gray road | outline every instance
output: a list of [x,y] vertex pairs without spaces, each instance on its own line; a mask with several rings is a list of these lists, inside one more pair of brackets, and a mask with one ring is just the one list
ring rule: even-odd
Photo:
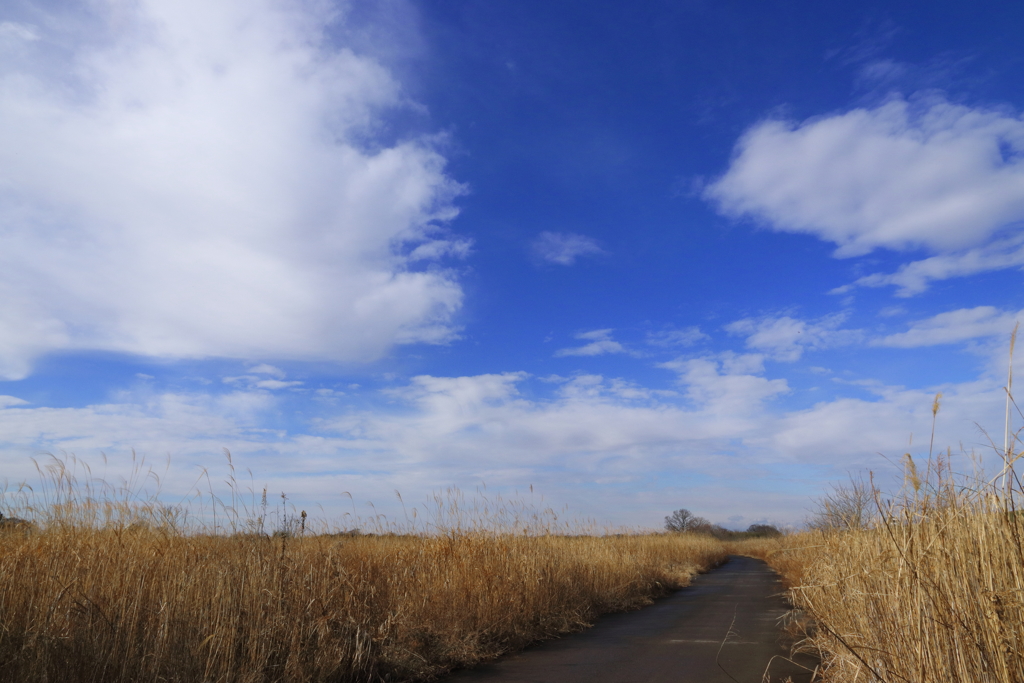
[[[696,577],[692,585],[640,611],[604,616],[592,629],[538,645],[525,651],[448,677],[445,683],[755,683],[791,680],[801,683],[811,681],[810,671],[787,660],[789,650],[777,621],[787,610],[778,578],[762,561],[734,555],[727,563],[709,573]],[[813,659],[799,658],[801,664],[814,668]]]

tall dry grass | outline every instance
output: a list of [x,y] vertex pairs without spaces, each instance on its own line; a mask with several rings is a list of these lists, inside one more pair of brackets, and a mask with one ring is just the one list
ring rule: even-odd
[[987,683],[1024,681],[1024,515],[1015,508],[1022,494],[1018,481],[1008,489],[1002,479],[992,483],[977,477],[956,477],[942,458],[934,462],[929,476],[919,477],[912,459],[906,459],[908,487],[897,496],[886,499],[876,490],[877,507],[874,524],[862,527],[822,529],[769,540],[748,541],[730,546],[733,551],[765,558],[786,579],[797,622],[806,626],[804,646],[822,655],[824,680],[831,683],[879,681],[925,683],[950,681]]
[[792,592],[794,603],[813,616],[818,625],[814,643],[828,654],[826,670],[830,681],[911,681],[1018,682],[1024,680],[1024,521],[1000,493],[963,487],[948,480],[933,490],[919,492],[887,510],[876,528],[824,534],[815,540],[821,547]]
[[[1012,394],[1012,362],[1016,328],[1011,338],[1003,444],[991,446],[1003,462],[998,476],[988,479],[976,459],[970,475],[954,473],[950,452],[933,459],[931,442],[927,466],[922,474],[910,454],[904,456],[904,487],[891,497],[855,478],[852,486],[837,487],[826,498],[812,531],[768,541],[753,541],[731,549],[764,558],[785,578],[796,611],[805,615],[804,645],[822,655],[825,682],[838,683],[868,681],[922,683],[953,681],[968,683],[1018,683],[1024,680],[1024,510],[1024,487],[1014,468],[1023,455],[1021,431],[1011,431],[1011,407],[1018,408]],[[932,443],[941,397],[939,393],[932,404]]]
[[802,585],[807,568],[816,560],[823,549],[820,532],[800,532],[786,534],[773,538],[753,538],[727,542],[726,549],[731,554],[750,556],[766,561],[780,576],[787,589]]
[[[639,607],[726,558],[722,544],[708,537],[681,535],[572,536],[488,529],[479,521],[412,535],[304,534],[293,525],[283,533],[207,533],[181,525],[182,511],[126,499],[75,498],[67,486],[45,506],[35,506],[39,528],[10,527],[0,533],[0,681],[57,681],[70,683],[163,682],[417,681],[586,626],[601,613]],[[248,527],[259,528],[265,521],[256,519]]]

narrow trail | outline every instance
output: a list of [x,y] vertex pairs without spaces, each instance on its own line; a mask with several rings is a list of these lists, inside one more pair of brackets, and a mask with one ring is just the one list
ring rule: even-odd
[[798,664],[788,660],[789,650],[778,621],[788,610],[779,578],[763,561],[734,555],[719,568],[695,578],[692,585],[640,611],[603,616],[592,629],[535,646],[523,652],[449,676],[444,683],[741,683],[782,682],[791,676],[794,683],[810,682],[815,661],[809,657],[797,657]]

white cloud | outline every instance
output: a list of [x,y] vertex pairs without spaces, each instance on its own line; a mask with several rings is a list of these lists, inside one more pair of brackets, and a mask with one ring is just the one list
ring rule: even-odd
[[517,386],[528,378],[524,373],[454,377],[415,377],[407,387],[390,392],[416,409],[411,413],[387,415],[365,413],[340,418],[333,427],[340,432],[368,443],[377,443],[382,450],[395,449],[414,461],[466,465],[483,470],[496,467],[534,467],[555,464],[588,470],[599,466],[603,458],[623,458],[649,464],[663,456],[713,451],[709,441],[738,438],[762,425],[763,401],[788,390],[784,380],[772,380],[744,375],[722,375],[713,360],[684,361],[678,368],[691,407],[684,408],[664,400],[664,395],[625,381],[605,378],[599,375],[581,375],[562,381],[555,398],[547,400],[526,399]]
[[464,296],[452,272],[438,267],[411,270],[413,261],[465,255],[467,242],[443,236],[443,224],[456,215],[451,201],[463,189],[444,174],[445,161],[430,140],[379,143],[381,112],[409,105],[391,74],[372,59],[330,44],[328,6],[315,3],[262,0],[145,0],[130,5],[88,4],[94,16],[64,15],[37,28],[4,23],[0,43],[0,304],[0,376],[17,379],[29,373],[34,359],[54,349],[96,349],[154,356],[368,360],[382,355],[395,343],[445,343],[457,333],[451,321]]
[[1024,239],[1016,238],[1009,240],[1001,240],[992,244],[953,254],[942,254],[902,265],[895,273],[887,274],[877,273],[862,277],[850,284],[833,289],[830,293],[845,294],[858,286],[873,287],[895,286],[898,297],[910,297],[928,290],[930,282],[1014,267],[1024,266]]
[[454,240],[432,240],[419,245],[408,255],[409,261],[424,261],[437,260],[445,257],[460,258],[465,258],[469,256],[473,241],[462,239]]
[[607,379],[600,375],[580,374],[569,378],[553,376],[541,380],[561,384],[558,391],[558,395],[567,399],[597,399],[603,396],[616,398],[631,401],[647,401],[651,399],[678,396],[678,392],[670,390],[654,390],[643,387],[636,383],[619,378]]
[[273,390],[296,387],[303,385],[302,381],[263,380],[258,380],[253,384],[257,388]]
[[872,345],[890,347],[911,348],[955,343],[983,337],[1009,337],[1016,323],[1024,317],[1024,311],[1015,312],[1003,312],[991,306],[981,306],[942,313],[927,319],[914,322],[906,332],[894,334],[871,341]]
[[922,247],[943,253],[983,245],[1001,229],[1024,218],[1024,121],[1006,112],[965,107],[934,99],[913,105],[899,98],[873,109],[858,109],[797,124],[774,120],[755,125],[737,144],[735,156],[726,174],[706,189],[705,197],[715,202],[724,214],[735,217],[748,216],[765,221],[776,230],[810,234],[838,244],[837,257],[862,255],[876,248],[907,249]]
[[654,332],[647,333],[647,343],[651,345],[667,347],[678,346],[691,346],[705,340],[710,340],[709,336],[701,331],[698,326],[691,326],[683,329]]
[[927,454],[932,417],[931,407],[937,391],[943,393],[936,422],[935,452],[953,449],[955,471],[970,473],[978,466],[966,454],[973,452],[982,464],[992,466],[995,460],[991,444],[979,424],[1002,431],[1004,393],[998,380],[984,380],[911,389],[878,385],[871,388],[875,396],[872,400],[843,397],[817,404],[811,408],[782,415],[762,440],[754,436],[748,441],[751,447],[760,444],[772,452],[789,455],[799,461],[831,465],[837,469],[870,469],[876,471],[888,469],[908,450],[921,459]]
[[816,321],[805,321],[786,316],[777,317],[747,318],[736,321],[725,326],[726,331],[738,335],[747,335],[746,347],[769,354],[775,360],[790,362],[800,359],[805,349],[820,349],[856,342],[862,337],[862,332],[855,330],[842,330],[838,328],[845,319],[844,315],[839,314],[824,317]]
[[[760,356],[746,356],[738,359],[729,357],[720,362],[713,358],[702,358],[679,361],[674,367],[680,372],[680,382],[686,386],[688,398],[704,412],[726,420],[733,425],[737,435],[743,433],[752,427],[751,420],[756,417],[764,401],[789,392],[788,383],[783,379],[769,379],[749,373],[760,371]],[[663,367],[673,367],[670,363]]]
[[723,373],[729,375],[756,375],[764,372],[764,364],[765,356],[762,354],[752,354],[750,353],[738,354],[731,351],[720,352],[716,357],[721,363]]
[[582,333],[575,335],[575,338],[591,342],[579,347],[563,348],[555,352],[555,357],[576,356],[593,356],[614,353],[627,353],[627,349],[621,344],[611,338],[612,329],[601,329]]
[[[818,481],[853,467],[887,468],[880,451],[898,458],[913,432],[918,454],[931,424],[931,400],[938,389],[945,393],[935,442],[941,447],[984,442],[972,423],[1003,415],[999,382],[986,380],[923,390],[863,384],[873,399],[840,398],[786,413],[774,399],[791,391],[785,380],[757,376],[757,357],[680,359],[664,365],[678,373],[680,395],[594,374],[556,379],[554,395],[542,399],[521,388],[530,379],[525,372],[454,377],[419,376],[388,393],[393,405],[366,409],[332,408],[332,401],[318,404],[329,412],[305,433],[263,429],[266,414],[280,412],[279,399],[265,391],[235,391],[224,395],[127,393],[108,403],[76,408],[34,407],[12,396],[0,401],[0,468],[10,482],[36,477],[29,457],[42,451],[74,453],[92,462],[95,474],[110,481],[131,472],[125,456],[132,449],[160,460],[171,455],[171,470],[161,474],[165,493],[181,496],[194,486],[202,467],[218,468],[221,448],[230,447],[239,473],[252,468],[256,492],[267,482],[272,492],[285,491],[300,506],[322,503],[327,514],[337,516],[352,508],[340,492],[351,491],[359,500],[373,499],[383,512],[396,487],[411,504],[450,484],[470,488],[482,481],[507,488],[532,484],[578,513],[611,517],[613,522],[658,524],[676,496],[685,494],[689,505],[723,515],[776,515],[784,521],[798,521]],[[753,483],[770,479],[804,483],[796,492]],[[102,472],[98,462],[101,450],[110,456],[110,468]],[[745,485],[750,496],[725,495]]]
[[287,375],[284,371],[274,366],[263,363],[250,368],[249,372],[256,374],[265,374],[282,380]]
[[[79,408],[35,408],[12,396],[4,404],[0,418],[5,463],[10,462],[12,448],[21,447],[26,455],[38,449],[74,451],[81,455],[134,448],[144,452],[201,462],[225,446],[238,453],[254,453],[267,448],[297,457],[275,465],[282,472],[294,467],[308,468],[320,452],[348,455],[322,464],[327,468],[386,469],[394,474],[409,468],[430,470],[437,481],[465,479],[466,466],[473,472],[513,466],[533,466],[562,461],[587,470],[600,465],[592,457],[642,457],[685,453],[691,446],[706,454],[711,447],[706,440],[732,439],[759,424],[759,402],[787,389],[784,381],[721,374],[711,362],[688,362],[681,373],[690,389],[687,409],[667,401],[675,392],[657,391],[624,380],[584,374],[560,381],[555,397],[546,400],[525,398],[517,387],[529,377],[524,372],[461,377],[416,376],[405,386],[387,392],[401,407],[393,412],[377,410],[347,413],[320,424],[336,436],[289,435],[260,429],[260,416],[277,408],[277,398],[264,391],[236,391],[220,396],[198,394],[122,395],[118,401]],[[324,438],[325,442],[309,458],[298,444]]]
[[[77,452],[84,456],[104,450],[128,450],[132,448],[158,456],[168,453],[192,455],[218,453],[221,447],[249,439],[248,426],[255,422],[258,414],[270,408],[274,399],[265,393],[232,392],[226,395],[164,394],[147,397],[125,394],[118,401],[79,408],[27,407],[26,403],[5,402],[0,414],[5,452],[5,475],[15,476],[11,471],[21,465],[32,468],[26,457],[40,450]],[[21,450],[21,457],[12,458],[12,450]]]
[[[302,386],[304,382],[295,380],[289,381],[285,380],[286,373],[278,368],[268,364],[261,364],[249,369],[252,374],[237,376],[222,377],[222,383],[247,386],[251,390],[256,389],[277,390]],[[269,379],[257,375],[269,375],[275,379]]]
[[604,253],[596,241],[592,238],[573,233],[557,233],[544,231],[538,236],[532,246],[534,252],[541,260],[561,265],[574,265],[578,257],[598,255]]
[[[759,402],[785,388],[784,381],[723,375],[713,367],[690,368],[687,379],[696,385],[684,408],[670,392],[657,391],[623,380],[585,374],[561,381],[554,396],[546,399],[527,398],[518,389],[528,375],[513,373],[460,377],[415,377],[405,386],[388,392],[395,403],[391,408],[344,412],[318,422],[316,433],[289,433],[259,427],[267,413],[280,410],[275,396],[263,391],[237,391],[220,397],[197,394],[124,395],[114,402],[77,408],[34,408],[19,404],[0,409],[0,468],[11,481],[35,478],[30,456],[42,451],[74,453],[93,462],[96,475],[110,480],[128,472],[122,456],[132,449],[161,459],[170,453],[173,468],[161,476],[166,493],[180,496],[194,486],[201,467],[217,467],[222,447],[231,448],[238,470],[253,469],[256,491],[268,482],[272,491],[285,491],[302,506],[321,502],[329,515],[350,509],[339,493],[349,490],[364,501],[369,496],[383,509],[397,487],[409,502],[426,498],[431,492],[453,484],[471,488],[481,481],[525,487],[532,483],[581,514],[599,514],[621,524],[641,522],[650,511],[641,509],[639,518],[617,507],[613,513],[595,503],[591,487],[628,485],[667,470],[680,477],[686,472],[721,473],[728,457],[720,454],[739,438],[763,431],[768,417]],[[731,503],[729,513],[764,514],[751,503]],[[104,473],[96,464],[100,451],[110,454],[111,468]],[[650,521],[659,525],[664,503]],[[626,493],[622,503],[634,500],[634,494]]]
[[0,43],[14,44],[37,41],[39,37],[38,33],[30,26],[22,23],[7,21],[2,21],[0,24]]

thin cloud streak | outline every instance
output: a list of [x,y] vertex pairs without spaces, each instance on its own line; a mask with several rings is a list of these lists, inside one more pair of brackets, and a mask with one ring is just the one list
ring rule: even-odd
[[830,294],[846,294],[858,287],[877,287],[896,286],[896,297],[907,298],[926,292],[932,282],[1010,268],[1024,266],[1024,236],[1007,240],[1001,240],[986,246],[954,254],[943,254],[902,265],[895,273],[887,274],[877,273],[862,277],[852,283],[831,290]]
[[532,249],[535,255],[543,261],[560,265],[569,266],[574,265],[579,258],[587,256],[596,256],[605,253],[594,239],[580,234],[569,233],[541,232],[532,245]]
[[563,348],[555,352],[554,357],[581,356],[595,356],[609,354],[629,353],[626,347],[612,339],[613,329],[600,329],[574,335],[577,339],[590,341],[589,343],[579,347]]
[[646,338],[646,343],[653,346],[665,347],[686,346],[692,346],[701,342],[711,340],[710,336],[702,332],[698,326],[691,326],[684,329],[676,330],[668,330],[656,332],[648,332]]
[[915,348],[945,344],[952,344],[980,338],[1009,338],[1017,322],[1024,318],[1024,311],[1012,312],[1003,312],[992,306],[979,306],[969,309],[965,308],[939,314],[927,319],[914,322],[907,331],[890,335],[871,341],[871,345],[900,348]]

